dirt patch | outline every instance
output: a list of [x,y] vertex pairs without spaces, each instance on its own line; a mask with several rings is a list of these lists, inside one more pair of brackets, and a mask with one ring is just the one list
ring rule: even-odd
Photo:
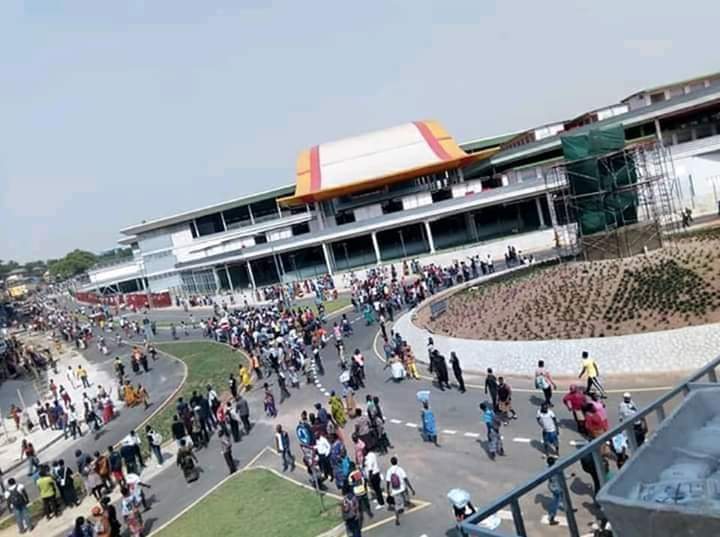
[[417,323],[435,333],[462,338],[496,340],[536,340],[615,336],[664,330],[702,324],[720,322],[720,227],[683,236],[663,249],[648,254],[625,259],[570,263],[547,268],[537,267],[500,282],[493,282],[462,291],[449,299],[447,312],[431,322],[428,307],[417,314]]

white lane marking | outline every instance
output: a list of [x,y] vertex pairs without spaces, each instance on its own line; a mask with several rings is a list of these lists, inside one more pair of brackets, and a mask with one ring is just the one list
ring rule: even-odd
[[480,435],[479,433],[465,432],[463,436],[467,437],[476,438],[480,437]]
[[316,387],[321,388],[322,388],[322,384],[318,382],[315,383]]
[[[556,516],[556,519],[561,527],[566,527],[568,526],[566,518],[561,516]],[[542,518],[541,520],[541,524],[545,525],[549,525],[549,517],[546,513]]]
[[454,435],[458,432],[454,430],[443,430],[442,432],[445,434],[452,435]]
[[583,446],[587,444],[587,441],[582,440],[578,441],[572,440],[574,441],[570,441],[569,444],[574,447]]
[[401,424],[402,422],[401,420],[395,419],[390,419],[391,423],[396,424]]
[[407,422],[404,424],[408,427],[412,428],[416,428],[418,427],[416,423],[408,422]]
[[515,437],[514,439],[513,437],[513,442],[524,443],[530,443],[531,441],[531,439],[530,438],[520,437]]

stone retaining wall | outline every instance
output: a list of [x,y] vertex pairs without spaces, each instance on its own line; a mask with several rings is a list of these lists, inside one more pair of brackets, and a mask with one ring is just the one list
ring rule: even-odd
[[[717,355],[720,348],[720,323],[688,327],[671,330],[612,337],[537,341],[503,341],[464,339],[434,334],[413,324],[413,318],[418,309],[425,307],[442,297],[448,297],[467,287],[479,284],[509,272],[505,271],[493,275],[473,280],[429,298],[417,307],[398,319],[393,328],[412,346],[418,359],[427,362],[426,348],[428,337],[432,337],[436,347],[447,359],[451,351],[456,352],[465,370],[483,372],[490,366],[497,373],[533,376],[539,358],[545,360],[546,366],[556,376],[577,376],[581,368],[581,353],[586,350],[597,360],[602,374],[654,373],[688,371],[697,369]],[[519,267],[511,270],[522,270],[527,267]]]

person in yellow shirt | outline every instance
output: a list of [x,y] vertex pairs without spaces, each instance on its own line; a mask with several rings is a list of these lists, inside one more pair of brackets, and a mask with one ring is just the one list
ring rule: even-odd
[[252,387],[252,383],[250,373],[248,368],[244,366],[241,366],[239,372],[240,379],[242,388],[245,391],[249,391]]
[[55,481],[49,474],[49,469],[47,465],[41,465],[39,472],[40,476],[36,482],[43,505],[44,516],[49,520],[53,515],[57,518],[60,514],[60,509],[58,500],[59,494]]
[[578,378],[582,378],[585,374],[587,378],[586,393],[590,393],[590,392],[594,386],[599,392],[602,398],[606,398],[606,396],[604,388],[600,382],[599,377],[599,367],[596,361],[591,357],[589,355],[587,351],[582,351],[582,368]]
[[409,346],[405,346],[404,361],[405,368],[411,378],[417,380],[421,379],[417,370],[416,361],[413,353]]

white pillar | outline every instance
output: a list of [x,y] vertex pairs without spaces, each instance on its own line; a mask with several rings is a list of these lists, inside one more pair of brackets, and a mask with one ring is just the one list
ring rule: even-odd
[[540,200],[540,198],[535,198],[536,206],[538,213],[540,227],[544,228],[546,225],[544,217]]
[[327,268],[328,272],[332,277],[333,273],[332,265],[327,246],[324,242],[321,245],[323,254]]
[[227,264],[225,264],[225,269],[228,281],[229,286],[232,293],[233,292],[234,294],[234,288],[229,269]]
[[431,254],[436,252],[433,238],[430,223],[429,221],[424,221],[425,228],[429,245]]
[[371,237],[376,257],[376,263],[379,264],[381,263],[381,259],[380,250],[376,234],[376,232],[372,232]]
[[656,131],[656,135],[659,141],[661,146],[663,146],[664,145],[660,123],[658,119],[654,119],[654,123]]
[[555,206],[552,194],[548,191],[546,194],[546,199],[551,220],[551,224],[554,228],[558,225],[557,216],[555,209]]
[[220,279],[217,272],[217,268],[214,267],[213,270],[212,268],[216,289],[216,293],[220,292],[221,286]]
[[246,265],[247,267],[248,274],[252,289],[255,290],[256,286],[254,277],[250,261],[247,261]]

